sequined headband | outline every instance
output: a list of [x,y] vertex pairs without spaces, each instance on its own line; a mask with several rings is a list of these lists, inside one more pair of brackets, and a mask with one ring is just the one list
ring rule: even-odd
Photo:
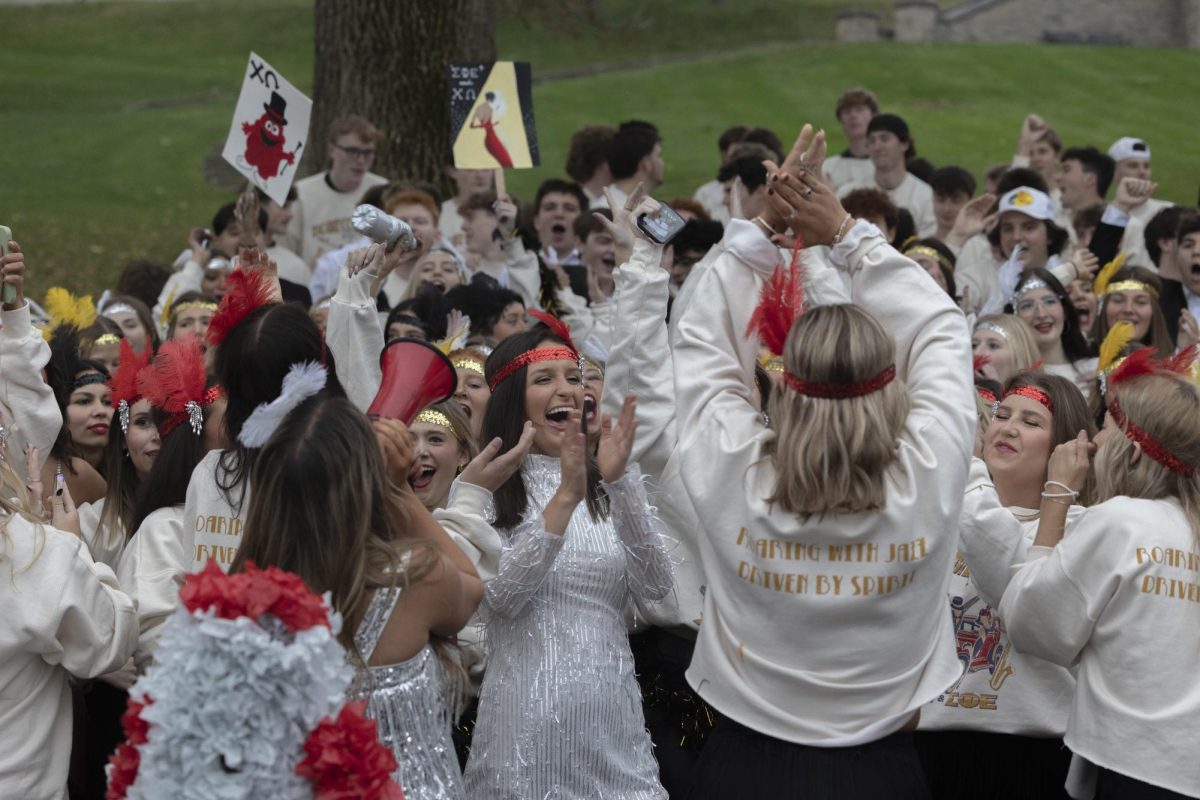
[[460,358],[453,361],[453,366],[457,369],[466,369],[476,372],[481,375],[485,374],[484,367],[480,362],[474,359],[464,358]]
[[101,384],[106,384],[109,379],[99,372],[90,372],[76,379],[72,383],[72,390],[76,390],[90,385]]
[[171,415],[159,425],[159,435],[164,438],[182,422],[188,421],[194,434],[198,436],[203,432],[203,408],[207,407],[225,395],[222,386],[214,386],[206,391],[200,401],[192,400],[188,401],[183,411]]
[[910,257],[914,255],[923,255],[934,259],[948,270],[954,272],[955,266],[942,254],[935,249],[931,247],[923,245],[918,245],[907,248],[902,255]]
[[415,418],[414,423],[425,423],[442,427],[448,430],[455,439],[461,442],[461,438],[455,429],[450,420],[444,413],[433,409],[425,409]]
[[1020,285],[1016,290],[1013,295],[1014,300],[1018,299],[1026,293],[1038,289],[1050,289],[1049,284],[1039,278],[1034,278]]
[[534,349],[520,354],[512,359],[499,369],[489,382],[489,386],[492,391],[503,381],[521,368],[533,363],[552,360],[559,360],[570,361],[579,365],[582,373],[582,358],[574,351],[564,346],[554,346],[554,347]]
[[864,396],[883,388],[894,380],[896,372],[894,363],[872,378],[861,381],[842,383],[825,383],[805,381],[789,373],[784,373],[784,381],[793,391],[805,396],[824,399],[846,399]]
[[190,309],[200,309],[215,312],[218,310],[218,304],[206,301],[196,300],[185,301],[178,304],[171,308],[170,317],[173,321],[180,311]]
[[997,324],[992,322],[981,322],[976,325],[976,330],[985,330],[997,334],[1006,340],[1008,339],[1008,335],[1004,328]]
[[1124,280],[1108,284],[1101,296],[1106,296],[1115,292],[1139,292],[1148,293],[1157,300],[1160,292],[1151,285],[1142,281],[1132,280]]
[[130,305],[125,303],[115,303],[105,308],[102,313],[103,316],[108,317],[114,314],[125,313],[137,313],[135,309]]
[[995,405],[999,401],[993,392],[986,388],[981,386],[976,386],[976,391],[979,397],[989,404]]
[[121,337],[111,333],[104,333],[93,341],[92,346],[100,346],[114,344],[119,344]]
[[1054,410],[1052,401],[1048,394],[1035,386],[1023,385],[1009,390],[1003,394],[1002,400],[1014,395],[1023,397],[1037,402],[1043,406],[1052,414]]
[[1183,461],[1173,454],[1132,421],[1127,419],[1114,396],[1109,400],[1108,407],[1114,419],[1127,438],[1139,445],[1145,454],[1172,472],[1189,478],[1196,473],[1196,466]]

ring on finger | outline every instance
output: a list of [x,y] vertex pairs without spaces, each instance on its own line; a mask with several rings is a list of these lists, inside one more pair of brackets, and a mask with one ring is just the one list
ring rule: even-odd
[[801,192],[801,197],[806,200],[810,198],[813,194],[813,189],[810,187],[806,187],[802,193]]

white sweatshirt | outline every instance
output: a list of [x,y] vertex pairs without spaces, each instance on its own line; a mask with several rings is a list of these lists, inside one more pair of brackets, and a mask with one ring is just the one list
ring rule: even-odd
[[306,262],[315,268],[318,258],[325,252],[337,249],[359,238],[351,225],[352,212],[366,191],[388,181],[383,177],[367,171],[358,188],[347,192],[340,192],[333,189],[326,180],[326,171],[299,180],[294,184],[298,197],[293,206],[295,213],[290,223],[287,236],[280,239],[280,243],[299,255]]
[[339,274],[336,292],[331,300],[326,329],[326,343],[334,357],[338,379],[350,400],[363,412],[367,410],[378,392],[382,378],[380,355],[384,346],[384,335],[371,286],[374,278],[364,270],[351,278],[344,267]]
[[[1013,565],[1023,563],[1038,530],[1037,510],[1002,506],[984,462],[977,458],[972,461],[960,519],[961,537],[950,590],[950,606],[955,628],[957,652],[966,669],[962,679],[922,711],[919,727],[924,730],[960,729],[1038,737],[1060,737],[1064,734],[1075,683],[1068,669],[1013,649],[997,607],[1010,578]],[[1068,510],[1068,526],[1085,510],[1076,504]]]
[[206,454],[194,470],[187,489],[183,518],[185,563],[190,563],[188,572],[196,572],[202,569],[210,559],[215,559],[223,571],[227,572],[241,542],[243,517],[249,506],[249,482],[233,490],[236,509],[216,483],[219,460],[224,450],[212,450]]
[[137,636],[134,602],[120,591],[115,576],[107,566],[93,562],[80,537],[46,526],[36,527],[19,516],[0,522],[6,531],[0,534],[0,692],[0,797],[24,800],[65,800],[72,741],[72,699],[68,676],[91,679],[120,668],[133,652]]
[[131,540],[122,557],[117,572],[121,586],[133,597],[137,605],[138,641],[134,655],[138,673],[143,673],[153,660],[153,653],[163,625],[179,604],[179,593],[186,575],[191,569],[191,556],[185,551],[183,505],[163,507],[148,515]]
[[1200,545],[1177,501],[1117,497],[1086,510],[1057,547],[1030,547],[1027,563],[1018,566],[1001,602],[1001,613],[1015,647],[1065,667],[1077,666],[1077,683],[1064,741],[1075,754],[1093,764],[1187,796],[1200,796],[1200,761],[1197,757],[1196,738],[1200,717],[1200,681],[1196,680],[1200,650]]
[[50,360],[50,349],[40,331],[31,325],[30,307],[27,303],[18,309],[0,311],[0,410],[4,416],[0,423],[8,430],[7,459],[24,482],[28,480],[24,451],[27,445],[38,447],[43,460],[47,457],[63,423],[62,416],[52,391],[40,374]]
[[81,532],[94,561],[104,563],[115,571],[127,541],[124,529],[114,533],[100,523],[104,515],[105,497],[93,503],[84,503],[78,506],[78,512]]
[[837,194],[845,186],[852,183],[874,181],[874,165],[870,158],[859,158],[838,154],[826,158],[822,165],[823,179]]
[[[563,320],[568,326],[577,346],[586,350],[585,342],[592,337],[606,355],[612,339],[609,302],[600,302],[589,306],[586,300],[567,288],[558,287],[555,295],[564,308]],[[527,251],[519,237],[515,237],[502,243],[502,249],[506,259],[510,289],[521,296],[527,309],[542,309],[540,298],[541,282],[537,255]]]
[[701,276],[679,322],[674,354],[683,482],[700,519],[699,548],[707,583],[704,617],[688,679],[699,694],[723,714],[767,736],[805,745],[846,746],[875,740],[901,729],[917,711],[960,677],[951,622],[945,606],[975,422],[969,338],[962,313],[944,293],[934,292],[924,270],[892,249],[874,226],[860,220],[830,254],[833,265],[851,271],[853,301],[872,313],[896,339],[897,375],[906,382],[912,407],[899,439],[897,460],[888,469],[886,505],[879,511],[812,518],[807,522],[763,501],[776,486],[776,472],[764,449],[776,434],[763,427],[749,389],[758,345],[743,336],[752,310],[756,277],[748,263],[775,249],[755,226],[730,223],[717,260]]
[[877,184],[875,178],[875,171],[873,167],[865,179],[852,180],[842,185],[837,191],[837,196],[842,197],[855,189],[866,188],[875,189],[885,192],[897,207],[906,209],[912,214],[918,237],[932,237],[938,228],[933,206],[933,193],[930,185],[910,173],[906,173],[905,178],[894,189],[885,189]]

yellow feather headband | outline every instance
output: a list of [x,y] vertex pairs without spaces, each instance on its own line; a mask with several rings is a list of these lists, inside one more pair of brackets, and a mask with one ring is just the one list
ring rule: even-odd
[[95,322],[97,314],[91,296],[76,297],[63,287],[52,287],[46,294],[45,309],[49,316],[49,323],[42,333],[48,339],[51,331],[60,325],[69,325],[81,330],[88,328]]
[[1113,277],[1124,265],[1126,256],[1123,252],[1107,264],[1097,273],[1093,283],[1093,291],[1096,296],[1099,297],[1106,293]]

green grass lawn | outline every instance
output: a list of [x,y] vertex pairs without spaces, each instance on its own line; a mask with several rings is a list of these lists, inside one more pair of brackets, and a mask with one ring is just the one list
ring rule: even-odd
[[[641,117],[656,122],[663,133],[668,177],[658,196],[689,194],[716,172],[716,137],[725,126],[738,122],[772,127],[787,141],[805,120],[829,127],[833,147],[843,145],[832,112],[835,97],[845,87],[862,84],[875,90],[887,109],[907,116],[921,154],[938,164],[958,163],[978,173],[1010,156],[1023,114],[1034,110],[1050,119],[1068,143],[1093,143],[1103,148],[1120,135],[1144,135],[1153,145],[1160,197],[1195,203],[1200,153],[1188,104],[1200,91],[1193,51],[1028,46],[904,45],[841,46],[830,44],[836,0],[658,0],[602,0],[605,12],[594,25],[572,13],[535,26],[506,11],[497,26],[500,58],[532,61],[536,77],[601,64],[621,67],[598,75],[539,82],[534,91],[544,167],[511,176],[512,190],[527,199],[542,178],[560,174],[570,132],[584,123]],[[127,261],[140,256],[166,261],[179,252],[189,227],[207,222],[227,195],[203,182],[202,162],[225,138],[247,52],[254,48],[303,89],[312,83],[312,4],[300,1],[204,2],[0,8],[0,74],[6,76],[0,170],[0,223],[9,224],[30,255],[32,291],[38,295],[55,282],[94,292],[111,283]],[[694,60],[638,68],[641,60],[688,56]]]

